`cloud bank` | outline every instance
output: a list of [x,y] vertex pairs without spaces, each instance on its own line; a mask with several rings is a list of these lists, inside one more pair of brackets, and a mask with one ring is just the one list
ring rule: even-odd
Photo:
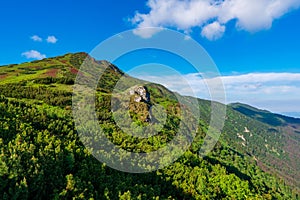
[[[227,103],[240,102],[245,103],[276,112],[282,113],[285,112],[300,112],[300,73],[248,73],[250,74],[235,75],[216,77],[222,79],[227,98]],[[218,93],[223,88],[211,88],[208,91],[207,84],[208,83],[213,86],[216,78],[208,79],[203,79],[199,73],[195,73],[191,74],[187,74],[180,77],[186,80],[190,86],[190,88],[188,88],[178,80],[179,77],[175,75],[156,76],[146,75],[137,76],[142,79],[162,84],[174,91],[176,91],[184,95],[192,95],[190,92],[192,88],[195,95],[200,98],[211,99],[210,94],[212,92]]]
[[[139,12],[138,11],[130,21],[139,28],[154,27],[168,27],[177,29],[188,33],[192,31],[192,29],[197,27],[202,29],[201,35],[210,40],[215,40],[221,37],[226,30],[226,24],[230,21],[234,20],[237,29],[253,32],[271,28],[273,21],[280,18],[285,14],[300,7],[300,0],[148,0],[147,5],[150,9],[149,13],[144,14]],[[144,38],[151,37],[155,32],[140,31],[136,31],[135,33]]]
[[40,60],[46,58],[46,55],[45,54],[41,54],[41,53],[35,50],[29,50],[31,51],[23,52],[21,55],[26,57],[28,59],[35,59]]

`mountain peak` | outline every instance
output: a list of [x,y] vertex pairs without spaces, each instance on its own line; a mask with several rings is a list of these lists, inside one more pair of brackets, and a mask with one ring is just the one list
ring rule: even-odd
[[83,63],[86,62],[93,64],[95,67],[104,69],[108,70],[113,73],[108,73],[110,77],[113,76],[120,76],[125,74],[120,69],[108,61],[104,60],[98,61],[92,57],[88,53],[82,52],[76,53],[68,53],[61,56],[52,57],[16,65],[9,65],[1,67],[1,72],[0,76],[1,84],[10,83],[14,83],[22,81],[27,81],[31,80],[38,81],[44,80],[41,82],[54,82],[58,80],[49,80],[52,79],[61,79],[60,83],[67,83],[71,84],[75,82],[75,77],[80,70]]
[[[99,174],[91,176],[92,182],[86,174],[92,173],[96,165],[80,165],[84,162],[96,162],[85,150],[78,138],[72,119],[73,86],[77,73],[94,73],[93,68],[99,67],[102,73],[95,92],[96,98],[95,106],[97,117],[109,140],[120,148],[137,153],[153,152],[164,147],[175,137],[181,125],[189,133],[195,133],[196,137],[188,151],[177,161],[172,165],[154,173],[134,177],[138,179],[133,181],[129,178],[128,185],[121,190],[127,191],[129,186],[136,192],[136,183],[142,183],[142,178],[147,183],[158,175],[156,183],[167,178],[186,194],[194,194],[190,198],[186,196],[178,196],[179,193],[167,194],[166,198],[192,199],[201,198],[215,198],[220,199],[227,196],[232,199],[244,199],[246,195],[250,198],[267,199],[292,199],[291,192],[287,187],[277,180],[276,176],[283,178],[289,184],[299,188],[299,137],[300,123],[293,124],[289,127],[279,125],[273,126],[269,124],[284,120],[275,114],[260,110],[244,104],[232,104],[227,110],[227,115],[224,128],[217,144],[210,154],[203,158],[199,156],[199,151],[208,132],[211,113],[211,102],[199,99],[191,108],[200,107],[199,130],[194,131],[193,116],[187,118],[186,122],[182,121],[182,110],[194,101],[186,97],[185,103],[180,103],[176,95],[163,86],[136,79],[127,75],[122,77],[122,72],[113,64],[104,60],[97,61],[86,53],[80,52],[16,65],[4,66],[0,68],[0,144],[3,155],[0,161],[4,178],[14,176],[13,183],[3,187],[7,195],[15,191],[21,191],[19,185],[25,185],[44,180],[41,184],[46,187],[28,187],[28,194],[33,198],[48,198],[46,197],[33,196],[38,192],[46,195],[60,191],[59,195],[64,193],[66,181],[80,181],[80,183],[91,183],[91,185],[77,184],[84,191],[104,191],[103,180],[110,179],[118,180],[111,185],[111,194],[119,193],[120,183],[125,183],[127,179],[119,179],[121,174],[111,170],[102,170],[99,179],[95,179]],[[158,131],[150,137],[144,138],[137,137],[126,133],[144,134],[144,130],[151,130]],[[85,60],[92,64],[89,72],[80,69]],[[167,186],[165,181],[152,188],[161,188]],[[191,179],[190,172],[199,178],[200,182]],[[30,162],[19,162],[22,157],[28,157]],[[201,196],[204,191],[212,192],[211,196]],[[271,176],[260,171],[260,168],[275,175]],[[123,130],[117,125],[116,119],[120,119]],[[124,120],[123,110],[129,116],[128,120]],[[28,166],[42,166],[35,169],[28,170]],[[37,172],[43,176],[36,177],[30,172]],[[52,180],[50,175],[54,173],[58,175]],[[199,185],[203,186],[201,190],[195,189]],[[48,184],[55,181],[63,184]],[[152,125],[153,129],[143,129]],[[164,191],[175,191],[170,188]],[[243,111],[250,111],[249,115]],[[51,188],[44,192],[44,188]],[[144,196],[149,199],[153,196]],[[110,172],[106,177],[105,172]],[[149,191],[155,191],[149,187]]]

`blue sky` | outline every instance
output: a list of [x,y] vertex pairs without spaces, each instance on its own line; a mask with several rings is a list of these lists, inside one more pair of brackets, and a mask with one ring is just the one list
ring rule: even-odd
[[[112,0],[108,1],[96,0],[83,1],[75,0],[66,0],[62,1],[52,0],[38,1],[34,0],[22,1],[0,1],[0,24],[1,28],[0,49],[1,54],[0,65],[30,61],[36,58],[51,57],[71,52],[77,52],[82,51],[89,52],[102,41],[120,32],[137,27],[158,26],[170,28],[189,35],[203,46],[216,63],[226,83],[228,102],[241,101],[249,104],[281,113],[294,112],[300,112],[300,81],[298,77],[300,70],[300,38],[300,19],[299,0],[226,0],[213,5],[214,1],[176,0]],[[130,59],[125,59],[115,63],[125,71],[130,70]],[[177,69],[186,77],[196,77],[193,71],[189,71],[184,67]],[[163,80],[172,80],[172,77],[165,73],[160,75]],[[180,87],[175,85],[172,89],[182,91]],[[130,58],[139,60],[138,54]],[[197,86],[197,79],[191,84]],[[162,80],[162,84],[169,85]],[[149,78],[150,74],[143,76]]]

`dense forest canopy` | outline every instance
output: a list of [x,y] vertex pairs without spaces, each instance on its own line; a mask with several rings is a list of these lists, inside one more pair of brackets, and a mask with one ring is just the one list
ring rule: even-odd
[[0,199],[7,199],[299,199],[299,140],[299,124],[295,120],[275,126],[241,112],[236,106],[228,107],[225,125],[220,139],[211,153],[203,158],[198,154],[207,133],[210,116],[210,101],[197,99],[201,113],[201,119],[197,122],[200,126],[195,132],[195,138],[188,150],[173,164],[152,172],[138,174],[122,172],[111,168],[93,157],[91,153],[83,144],[82,138],[78,136],[72,113],[72,87],[81,65],[85,59],[93,65],[106,70],[97,85],[95,102],[96,112],[99,124],[105,131],[107,138],[117,146],[131,152],[151,152],[163,147],[176,135],[180,121],[180,107],[174,94],[161,85],[149,83],[145,86],[151,97],[146,101],[135,101],[135,98],[130,99],[130,117],[134,120],[128,125],[137,128],[145,126],[149,123],[149,108],[155,104],[159,105],[168,112],[166,116],[156,116],[158,120],[165,119],[164,126],[157,135],[141,139],[127,134],[120,129],[114,120],[111,107],[112,93],[115,85],[122,76],[127,76],[128,85],[142,82],[126,75],[115,66],[107,62],[94,60],[84,53],[78,53],[16,65],[0,66]]

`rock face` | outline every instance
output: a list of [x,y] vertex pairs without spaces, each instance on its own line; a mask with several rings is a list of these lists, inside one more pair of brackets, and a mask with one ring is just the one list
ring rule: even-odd
[[143,86],[139,86],[137,87],[136,87],[130,90],[130,95],[135,95],[134,100],[134,101],[138,103],[138,102],[142,102],[149,103],[150,101],[150,95],[146,88]]
[[142,86],[138,86],[133,88],[129,91],[131,97],[130,110],[140,121],[146,122],[150,122],[151,120],[150,107],[151,109],[150,96],[150,95],[146,87]]

